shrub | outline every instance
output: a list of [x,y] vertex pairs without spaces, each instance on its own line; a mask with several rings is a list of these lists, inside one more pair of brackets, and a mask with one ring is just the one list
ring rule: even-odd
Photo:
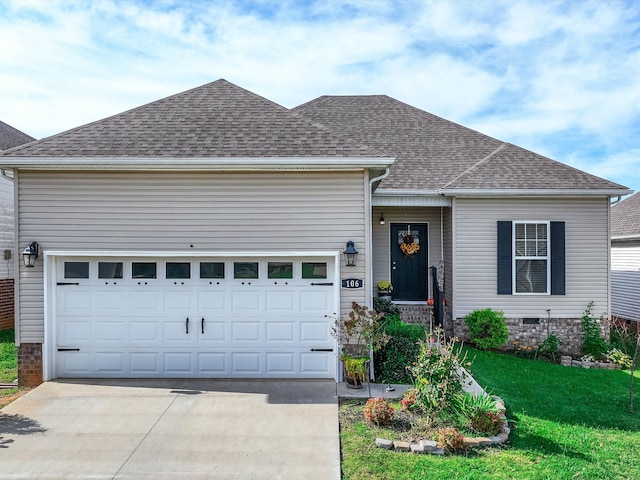
[[504,421],[500,415],[491,411],[478,411],[470,417],[470,424],[473,429],[479,433],[487,435],[496,435],[501,432],[504,424]]
[[373,307],[375,311],[381,314],[386,318],[392,315],[400,316],[400,311],[399,306],[391,301],[378,298],[374,298],[373,303]]
[[499,411],[496,405],[496,401],[489,395],[485,393],[475,395],[465,392],[464,392],[452,398],[451,405],[451,411],[467,418],[471,417],[479,412],[492,412],[498,414]]
[[453,339],[445,341],[442,331],[438,330],[435,334],[439,342],[439,347],[432,347],[426,342],[421,342],[419,355],[415,363],[409,369],[414,379],[414,387],[416,391],[416,404],[420,409],[429,414],[436,414],[443,410],[449,400],[458,393],[462,391],[462,382],[458,370],[466,362],[466,356],[461,357],[459,350],[455,351],[455,344]]
[[465,451],[466,447],[464,443],[464,439],[461,433],[456,428],[450,427],[445,427],[438,430],[435,438],[439,446],[447,453],[455,453]]
[[537,347],[535,356],[536,358],[540,355],[549,355],[555,362],[555,356],[558,352],[559,348],[563,341],[558,338],[555,334],[549,334],[545,340]]
[[417,325],[412,325],[402,322],[398,316],[394,315],[387,316],[383,329],[389,338],[389,342],[376,353],[374,362],[376,378],[383,382],[390,383],[412,383],[412,379],[407,367],[416,361],[420,348],[417,341],[426,339],[426,333],[424,327]]
[[403,411],[406,411],[410,409],[415,405],[416,401],[416,390],[412,388],[404,393],[400,401]]
[[632,357],[629,355],[616,348],[611,348],[605,355],[607,361],[618,364],[624,368],[627,369],[631,368],[632,364]]
[[476,310],[466,316],[465,321],[470,330],[471,336],[471,340],[478,348],[486,350],[496,348],[504,344],[508,338],[508,331],[505,318],[503,312],[493,310],[489,308],[482,310]]
[[380,398],[370,398],[366,403],[364,409],[364,417],[368,423],[381,426],[389,424],[392,418],[393,418],[394,410],[390,403],[386,399]]
[[606,340],[602,337],[601,330],[601,324],[604,317],[604,312],[599,319],[594,319],[592,312],[594,303],[592,300],[586,308],[583,314],[581,323],[583,334],[582,350],[585,355],[589,355],[595,358],[601,357],[609,350],[609,346]]

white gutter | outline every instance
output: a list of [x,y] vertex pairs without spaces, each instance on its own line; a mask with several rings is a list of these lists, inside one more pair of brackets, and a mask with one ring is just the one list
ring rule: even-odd
[[613,196],[626,195],[632,192],[632,190],[626,189],[531,189],[497,189],[493,190],[489,189],[443,189],[439,191],[442,195],[453,196],[479,196],[483,197],[500,196],[595,196]]
[[106,170],[189,170],[282,170],[286,169],[319,170],[349,170],[369,168],[386,168],[393,163],[394,159],[389,157],[20,157],[0,156],[0,168],[39,169],[56,170],[83,169]]
[[2,176],[3,177],[7,179],[12,182],[14,181],[14,177],[7,174],[5,169],[1,169],[0,172]]

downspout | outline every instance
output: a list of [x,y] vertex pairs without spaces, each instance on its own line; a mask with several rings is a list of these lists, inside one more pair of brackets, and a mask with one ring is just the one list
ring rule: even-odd
[[368,202],[369,204],[367,210],[367,228],[369,232],[367,236],[367,251],[369,252],[367,261],[365,277],[366,293],[368,299],[373,298],[373,287],[372,282],[373,274],[372,270],[373,266],[372,231],[372,187],[375,182],[380,181],[387,177],[390,173],[390,168],[388,165],[383,174],[369,180],[369,190],[368,195],[369,199]]
[[[385,178],[390,174],[390,168],[388,165],[383,174],[369,180],[368,197],[368,201],[365,227],[368,234],[366,235],[367,247],[367,262],[365,268],[365,283],[366,287],[365,294],[367,299],[373,299],[373,287],[372,283],[373,273],[372,271],[373,267],[372,230],[372,187],[374,182],[383,180]],[[375,378],[374,373],[374,362],[371,360],[369,367],[369,374],[370,378]],[[373,352],[371,351],[370,356],[373,360]],[[372,303],[370,307],[374,307]]]

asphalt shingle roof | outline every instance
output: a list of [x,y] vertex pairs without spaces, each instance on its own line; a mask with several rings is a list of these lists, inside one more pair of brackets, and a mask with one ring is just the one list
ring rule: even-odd
[[628,237],[632,236],[640,238],[640,191],[618,203],[612,206],[611,211],[611,215],[612,237]]
[[419,109],[384,95],[369,96],[323,96],[295,108],[294,111],[347,135],[387,155],[396,157],[396,161],[391,167],[389,176],[382,181],[378,191],[386,189],[417,189],[421,190],[456,189],[575,189],[624,189],[625,187],[589,174],[513,145],[501,141]]
[[0,150],[4,150],[36,140],[34,138],[28,135],[1,121],[0,122]]
[[224,80],[213,82],[71,130],[46,138],[23,147],[17,147],[3,154],[18,157],[297,157],[356,157],[373,156],[367,147],[351,142],[323,127],[277,104]]

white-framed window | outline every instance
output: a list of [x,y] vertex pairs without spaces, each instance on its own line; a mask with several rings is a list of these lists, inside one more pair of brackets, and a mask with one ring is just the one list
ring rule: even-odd
[[551,275],[550,256],[550,221],[513,221],[513,293],[518,294],[550,294]]

